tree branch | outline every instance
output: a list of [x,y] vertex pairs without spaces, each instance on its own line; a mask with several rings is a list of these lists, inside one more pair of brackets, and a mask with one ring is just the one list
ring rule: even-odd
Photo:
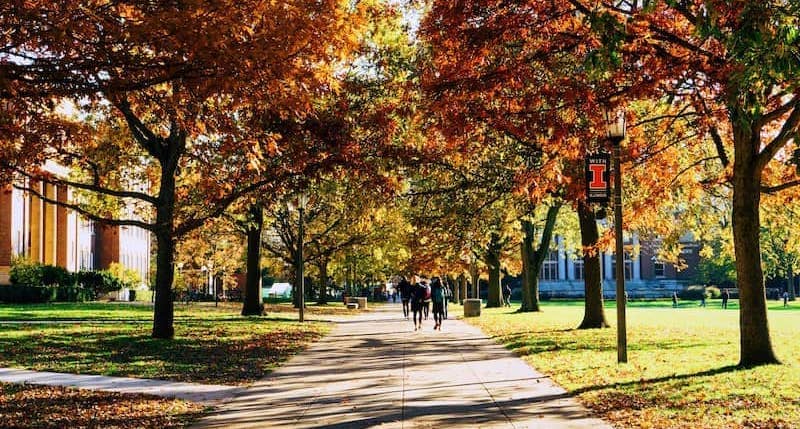
[[771,186],[761,186],[761,192],[771,194],[800,185],[800,179],[777,185]]
[[67,186],[100,194],[121,198],[125,198],[138,199],[154,205],[158,203],[155,197],[139,192],[114,190],[104,187],[98,185],[94,185],[57,178],[43,178],[19,168],[14,168],[14,171],[30,179],[43,181],[49,184]]
[[91,220],[110,225],[121,226],[132,226],[141,228],[150,231],[156,230],[156,225],[137,220],[121,219],[113,219],[99,216],[86,210],[77,204],[59,201],[47,197],[41,192],[29,187],[19,185],[15,183],[13,186],[17,189],[28,192],[47,203],[63,207],[74,211]]

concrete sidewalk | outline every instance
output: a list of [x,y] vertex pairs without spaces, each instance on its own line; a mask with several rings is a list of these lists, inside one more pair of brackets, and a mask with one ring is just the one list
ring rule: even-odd
[[76,388],[124,393],[135,393],[178,398],[209,405],[214,405],[222,400],[231,398],[243,389],[242,387],[176,382],[160,380],[102,376],[98,375],[82,375],[37,371],[9,368],[0,368],[0,381],[9,383],[43,385],[72,387]]
[[611,428],[604,421],[594,418],[562,389],[499,345],[495,344],[479,330],[461,321],[445,320],[442,332],[432,330],[433,320],[424,321],[425,330],[414,332],[412,323],[404,319],[399,304],[379,307],[375,312],[340,322],[335,330],[262,381],[243,391],[197,424],[196,428],[356,428],[375,427],[398,428],[495,428]]

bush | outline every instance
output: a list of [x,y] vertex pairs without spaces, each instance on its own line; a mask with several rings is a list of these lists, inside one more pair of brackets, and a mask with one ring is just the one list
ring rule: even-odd
[[64,268],[58,266],[48,265],[43,265],[40,267],[41,271],[41,285],[50,286],[70,287],[74,287],[76,283],[75,276]]
[[84,302],[92,300],[92,294],[90,290],[75,285],[71,286],[61,286],[56,289],[56,295],[55,300],[61,302]]
[[45,265],[23,258],[17,258],[12,263],[10,278],[12,286],[6,287],[0,287],[0,301],[12,303],[42,303],[54,301],[79,302],[96,299],[101,295],[121,289],[124,285],[118,278],[108,271],[80,271],[76,273],[71,273],[62,267],[50,265]]
[[45,265],[22,258],[13,260],[10,272],[10,280],[12,284],[17,285],[30,286],[34,287],[43,286],[72,287],[76,286],[76,281],[75,276],[64,268],[57,266],[49,265]]
[[12,261],[10,272],[10,282],[14,285],[21,285],[38,286],[43,285],[42,276],[42,264],[23,258],[17,258]]
[[706,296],[711,298],[714,299],[720,299],[721,297],[721,291],[718,287],[714,286],[708,286],[705,288],[706,292]]
[[90,292],[91,299],[96,299],[100,296],[116,290],[122,289],[123,285],[117,278],[107,271],[79,271],[76,275],[77,283]]

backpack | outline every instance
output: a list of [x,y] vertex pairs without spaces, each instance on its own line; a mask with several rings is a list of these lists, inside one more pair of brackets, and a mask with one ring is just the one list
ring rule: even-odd
[[431,287],[430,285],[426,285],[425,288],[425,300],[430,300],[431,298]]
[[433,292],[432,299],[434,303],[443,303],[445,298],[444,289],[440,287],[438,288],[433,289]]

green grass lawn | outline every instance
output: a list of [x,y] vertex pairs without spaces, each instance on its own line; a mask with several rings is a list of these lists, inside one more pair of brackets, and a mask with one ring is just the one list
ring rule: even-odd
[[[91,302],[89,303],[60,303],[15,305],[9,304],[0,304],[0,321],[23,320],[92,320],[153,321],[153,308],[151,303],[125,303]],[[221,302],[216,305],[212,302],[198,302],[187,304],[175,302],[175,320],[182,320],[214,320],[234,318],[238,318],[242,304],[235,302]],[[306,311],[309,315],[323,315],[356,314],[357,311],[347,309],[340,303],[334,302],[327,305],[308,304]],[[268,313],[297,313],[290,303],[265,304],[265,308]],[[280,314],[288,318],[293,317],[288,314]]]
[[[627,312],[629,352],[627,364],[616,364],[616,328],[597,330],[575,330],[583,315],[583,304],[574,302],[544,302],[542,313],[513,313],[517,308],[482,309],[482,317],[467,319],[520,355],[534,367],[548,375],[604,418],[621,428],[800,428],[800,303],[794,302],[785,310],[781,302],[769,301],[769,319],[773,345],[783,364],[747,369],[736,368],[739,350],[738,311],[733,300],[728,310],[721,310],[719,301],[709,301],[708,308],[699,308],[696,302],[683,302],[681,308],[673,309],[670,301],[644,302],[631,301]],[[614,326],[616,314],[612,302],[607,302],[606,318]]]
[[[261,378],[281,362],[327,332],[329,324],[321,322],[310,322],[300,325],[293,320],[295,316],[281,318],[280,312],[272,317],[243,318],[238,315],[239,305],[202,305],[176,306],[175,336],[174,340],[158,340],[150,338],[152,309],[146,305],[98,304],[62,304],[31,306],[0,306],[0,315],[7,320],[25,318],[34,321],[44,319],[84,319],[82,323],[32,324],[0,324],[0,366],[82,374],[95,374],[163,379],[204,383],[237,385],[246,384]],[[95,323],[104,320],[126,320],[125,322]]]

